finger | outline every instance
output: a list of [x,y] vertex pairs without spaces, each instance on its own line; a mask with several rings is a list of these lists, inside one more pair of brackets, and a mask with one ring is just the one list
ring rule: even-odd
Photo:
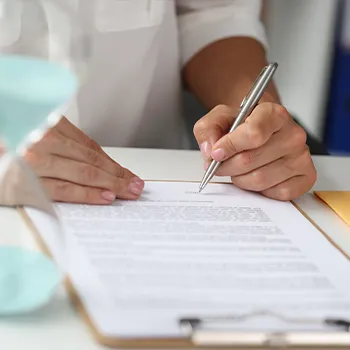
[[78,185],[105,189],[111,191],[115,197],[127,199],[131,199],[138,198],[141,194],[145,183],[137,177],[132,179],[117,178],[91,165],[82,163],[76,161],[53,155],[50,155],[42,158],[40,163],[35,164],[34,168],[38,175],[45,178],[52,178],[74,183]]
[[263,103],[256,108],[243,124],[237,127],[237,129],[221,138],[214,146],[211,155],[212,158],[217,161],[223,161],[242,151],[255,149],[265,144],[275,132],[279,131],[285,124],[291,121],[291,118],[285,108],[277,104],[269,103]]
[[82,131],[74,125],[65,117],[64,116],[56,126],[56,130],[60,133],[68,138],[73,140],[81,144],[86,146],[86,147],[94,150],[110,160],[110,161],[115,162],[111,157],[107,155],[99,145],[92,139]]
[[48,192],[50,196],[53,201],[62,202],[76,203],[81,204],[102,205],[106,205],[110,204],[115,200],[115,196],[112,192],[91,187],[77,185],[66,181],[48,178],[43,178],[42,181],[44,187]]
[[234,155],[230,158],[222,163],[216,174],[219,176],[236,176],[248,173],[265,165],[273,162],[287,155],[292,154],[299,153],[303,151],[307,151],[306,140],[306,132],[296,124],[291,127],[284,128],[273,134],[269,140],[262,146],[255,149],[244,151],[238,154]]
[[42,141],[33,146],[32,151],[42,152],[43,149],[47,153],[63,157],[83,163],[92,165],[100,169],[105,171],[111,175],[122,178],[129,179],[137,176],[132,172],[99,153],[93,149],[79,143],[57,132],[53,131],[50,135],[45,137]]
[[303,175],[305,171],[305,168],[309,166],[310,158],[307,152],[303,150],[303,153],[292,157],[284,157],[251,172],[247,174],[232,177],[232,182],[240,188],[252,191],[261,192],[277,185],[295,176]]
[[[73,124],[65,117],[64,116],[56,126],[56,130],[57,130],[63,135],[70,139],[74,140],[79,143],[91,141],[92,142],[94,141],[87,135]],[[98,146],[96,143],[93,144]]]
[[284,201],[289,201],[294,200],[298,198],[302,195],[310,190],[313,186],[316,180],[316,171],[312,171],[309,175],[302,175],[291,178],[286,181],[279,184],[273,187],[261,192],[265,196],[274,199]]
[[197,122],[194,127],[194,135],[197,141],[201,151],[204,159],[209,159],[212,149],[212,147],[218,139],[219,140],[229,130],[233,121],[233,110],[228,107],[223,105],[219,105],[212,110],[206,115]]

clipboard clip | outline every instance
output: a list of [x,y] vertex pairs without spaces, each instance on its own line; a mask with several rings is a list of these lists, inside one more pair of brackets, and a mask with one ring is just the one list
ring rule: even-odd
[[[191,340],[194,345],[205,347],[211,346],[220,347],[237,346],[250,347],[254,346],[272,348],[276,349],[301,346],[303,347],[328,346],[334,348],[350,348],[350,320],[340,319],[328,319],[322,320],[318,319],[296,318],[289,317],[269,311],[262,310],[250,313],[225,316],[216,316],[197,318],[181,318],[179,321],[180,328],[184,335]],[[293,331],[289,332],[281,331],[257,331],[225,330],[218,326],[233,325],[260,316],[266,316],[274,318],[284,323],[297,325],[302,329],[303,325],[322,325],[330,327],[330,331]]]

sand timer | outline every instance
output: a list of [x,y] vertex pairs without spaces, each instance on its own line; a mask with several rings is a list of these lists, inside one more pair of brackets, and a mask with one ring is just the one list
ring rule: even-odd
[[89,24],[80,15],[80,9],[71,5],[77,2],[66,0],[0,0],[0,205],[16,210],[20,207],[31,208],[49,219],[45,228],[59,247],[59,257],[54,258],[28,243],[30,230],[18,231],[16,226],[0,224],[0,317],[10,315],[26,313],[39,308],[49,301],[66,272],[64,236],[55,207],[41,185],[40,181],[26,164],[23,156],[29,146],[41,139],[47,130],[58,122],[66,109],[74,98],[86,74],[86,67],[89,56]]

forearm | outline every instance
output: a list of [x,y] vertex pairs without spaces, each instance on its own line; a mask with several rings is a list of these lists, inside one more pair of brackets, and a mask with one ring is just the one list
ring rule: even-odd
[[[266,57],[264,49],[260,43],[253,39],[245,37],[235,37],[222,40],[207,47],[193,57],[184,68],[183,75],[186,85],[209,110],[219,104],[225,104],[237,108],[248,91],[263,67],[267,64]],[[272,102],[279,102],[280,100],[275,84],[270,83],[261,101]]]

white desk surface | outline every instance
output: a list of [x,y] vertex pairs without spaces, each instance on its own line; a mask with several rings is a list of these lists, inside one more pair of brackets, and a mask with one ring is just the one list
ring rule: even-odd
[[[55,303],[28,318],[8,320],[0,320],[0,348],[6,350],[25,350],[29,349],[42,350],[100,350],[105,348],[95,343],[88,329],[70,305],[63,289],[59,294]],[[145,180],[181,180],[196,181],[201,180],[204,170],[199,152],[193,151],[176,151],[133,149],[106,149],[109,154],[124,166],[129,168]],[[350,228],[325,205],[315,198],[311,192],[298,199],[297,204],[345,251],[350,255]],[[326,157],[313,157],[318,171],[318,179],[313,190],[350,190],[350,158]],[[16,211],[2,208],[0,212],[0,231],[15,227],[18,233],[23,232],[27,229]]]

